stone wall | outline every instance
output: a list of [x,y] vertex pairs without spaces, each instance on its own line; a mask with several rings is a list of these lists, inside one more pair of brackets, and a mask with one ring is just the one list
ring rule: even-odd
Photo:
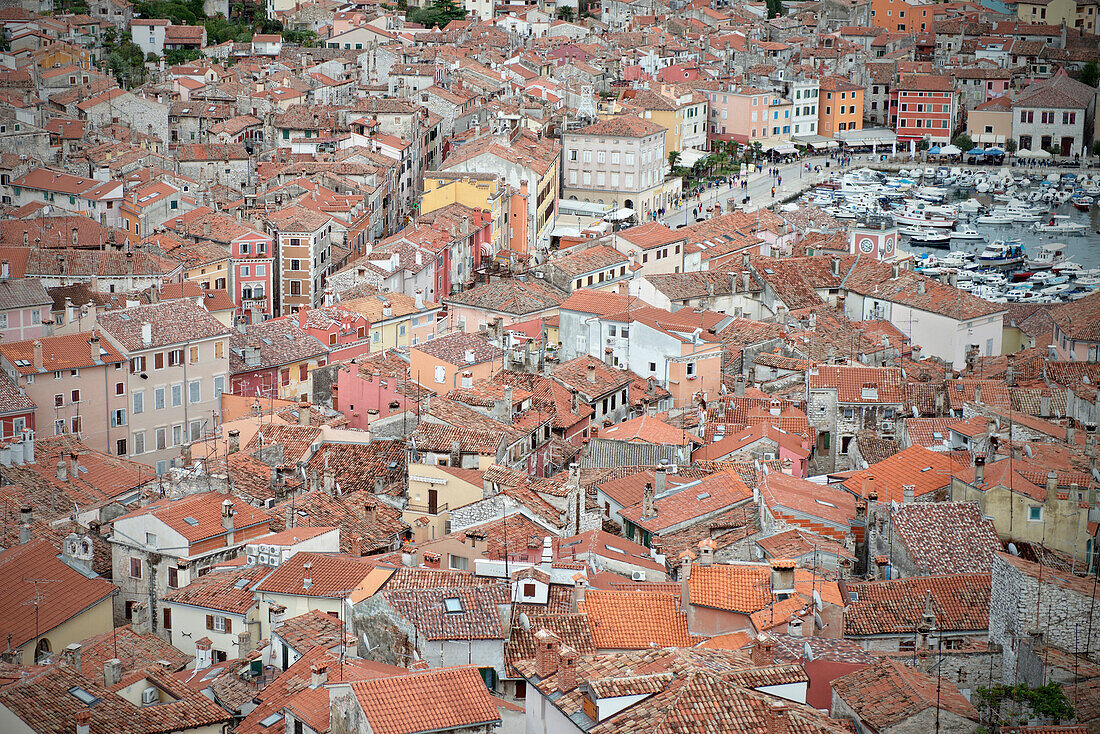
[[1006,684],[1036,677],[1026,653],[1033,638],[1064,650],[1085,652],[1089,660],[1100,661],[1100,604],[1094,604],[1092,599],[1062,581],[1063,574],[1054,572],[1040,584],[1039,579],[1020,570],[998,555],[993,558],[989,629],[990,642],[998,644],[1003,648],[1002,674]]

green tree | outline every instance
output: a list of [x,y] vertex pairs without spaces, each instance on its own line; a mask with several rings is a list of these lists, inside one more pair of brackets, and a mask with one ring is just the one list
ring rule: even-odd
[[282,37],[285,43],[295,44],[306,47],[314,47],[319,45],[317,34],[311,30],[287,30],[282,32]]
[[968,134],[963,133],[955,137],[952,144],[959,148],[964,152],[965,152],[973,148],[973,142],[971,138]]
[[116,28],[111,27],[105,30],[101,38],[104,55],[104,65],[109,73],[113,75],[120,86],[125,88],[139,85],[145,82],[145,56],[140,48],[133,42],[129,32],[119,34]]
[[917,142],[916,147],[917,151],[923,151],[928,150],[929,146],[929,142],[927,138],[924,138]]
[[559,9],[558,14],[559,19],[568,22],[572,22],[574,19],[574,11],[572,7],[567,6]]
[[767,3],[768,18],[772,18],[783,15],[784,11],[782,3],[782,0],[767,0],[766,5]]
[[681,158],[681,154],[677,151],[673,151],[669,152],[668,157],[668,162],[670,169],[675,169],[679,166],[679,162]]
[[464,9],[456,4],[455,0],[433,0],[432,4],[426,7],[416,9],[408,13],[407,18],[410,22],[417,23],[426,28],[438,27],[443,29],[450,21],[465,18],[466,13]]
[[1092,87],[1097,87],[1100,80],[1100,65],[1095,59],[1089,61],[1082,69],[1080,77],[1080,81]]
[[1094,142],[1092,147],[1092,151],[1094,155],[1100,157],[1100,139],[1099,141]]
[[1005,150],[1010,154],[1014,154],[1016,151],[1018,146],[1017,141],[1013,138],[1008,138],[1005,143]]
[[166,50],[164,58],[169,66],[184,64],[197,60],[201,57],[201,50],[192,48],[186,48],[182,49],[178,49]]

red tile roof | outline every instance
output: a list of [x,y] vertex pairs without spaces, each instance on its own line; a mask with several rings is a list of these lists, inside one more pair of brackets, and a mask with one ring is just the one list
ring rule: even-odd
[[808,374],[808,385],[810,390],[833,388],[837,389],[837,401],[842,404],[904,404],[906,394],[904,373],[899,368],[880,368],[849,366],[820,365]]
[[938,708],[969,720],[977,727],[978,712],[950,681],[941,680],[894,660],[885,660],[875,665],[850,673],[832,681],[833,692],[848,705],[863,724],[875,731],[885,731],[900,725],[927,710]]
[[990,573],[916,577],[884,581],[856,582],[847,583],[844,587],[849,596],[858,596],[858,601],[854,601],[846,607],[844,617],[844,632],[846,636],[879,634],[909,636],[913,635],[930,599],[936,629],[942,632],[978,632],[988,629],[990,601]]
[[116,518],[114,522],[150,515],[164,523],[192,543],[225,534],[226,530],[222,523],[222,503],[227,500],[232,503],[234,514],[234,527],[236,531],[270,523],[270,518],[265,513],[233,496],[214,492],[206,492],[174,500],[162,499]]
[[919,498],[951,485],[952,474],[961,474],[961,467],[946,453],[929,450],[919,445],[914,445],[884,460],[854,474],[844,481],[843,485],[858,496],[864,497],[873,490],[877,493],[879,502],[891,501],[902,502],[905,485],[914,485],[914,498]]
[[257,592],[332,598],[344,598],[361,583],[374,568],[373,564],[363,558],[339,554],[328,554],[308,552],[299,552],[279,565],[273,573],[256,586]]
[[984,516],[977,502],[904,503],[891,517],[896,540],[901,542],[922,574],[986,573],[990,571],[993,555],[1003,547],[993,522]]
[[5,591],[0,598],[0,637],[15,649],[34,639],[37,634],[47,635],[50,631],[96,604],[112,596],[118,590],[114,585],[96,576],[89,578],[69,566],[58,558],[58,552],[52,543],[43,539],[34,539],[25,544],[10,548],[0,553],[0,587]]
[[760,610],[772,600],[770,566],[762,564],[714,565],[692,564],[688,581],[690,601],[694,605],[749,614]]
[[495,699],[489,692],[477,668],[470,666],[437,669],[400,676],[352,683],[352,689],[373,734],[412,734],[494,724],[500,721]]
[[578,604],[579,611],[588,615],[593,642],[598,649],[644,649],[652,647],[669,647],[690,646],[692,641],[687,624],[686,612],[679,609],[679,600],[673,595],[661,593],[634,591],[600,591],[590,590]]

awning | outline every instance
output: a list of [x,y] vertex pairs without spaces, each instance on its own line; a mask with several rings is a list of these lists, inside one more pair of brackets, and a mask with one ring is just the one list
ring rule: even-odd
[[807,145],[817,149],[826,148],[835,148],[840,146],[835,140],[819,135],[804,135],[802,136],[793,136],[792,140],[797,144]]
[[940,150],[940,154],[945,155],[957,155],[961,153],[961,149],[956,146],[952,144],[941,147]]
[[679,164],[681,166],[689,168],[693,166],[699,161],[704,159],[709,156],[708,152],[695,149],[688,149],[680,151]]
[[631,208],[623,207],[607,215],[606,219],[613,221],[620,221],[625,220],[634,215],[635,211]]

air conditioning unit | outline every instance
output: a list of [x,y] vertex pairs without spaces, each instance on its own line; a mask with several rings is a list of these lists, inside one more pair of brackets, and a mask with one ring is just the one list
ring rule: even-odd
[[763,459],[767,461],[770,461],[775,460],[776,457],[774,453],[764,453],[763,455]]
[[632,571],[631,577],[633,581],[645,581],[645,571]]
[[146,687],[142,692],[141,697],[142,705],[150,705],[158,702],[159,698],[157,690],[155,687]]
[[267,554],[260,554],[258,558],[259,558],[259,563],[265,565],[269,565],[270,559]]
[[257,560],[257,556],[255,555],[247,555],[246,558],[248,565],[252,565],[256,564]]
[[890,431],[894,430],[894,423],[891,421],[882,421],[880,428],[883,431]]
[[274,508],[276,502],[275,498],[269,498],[264,500],[264,508],[269,510]]

